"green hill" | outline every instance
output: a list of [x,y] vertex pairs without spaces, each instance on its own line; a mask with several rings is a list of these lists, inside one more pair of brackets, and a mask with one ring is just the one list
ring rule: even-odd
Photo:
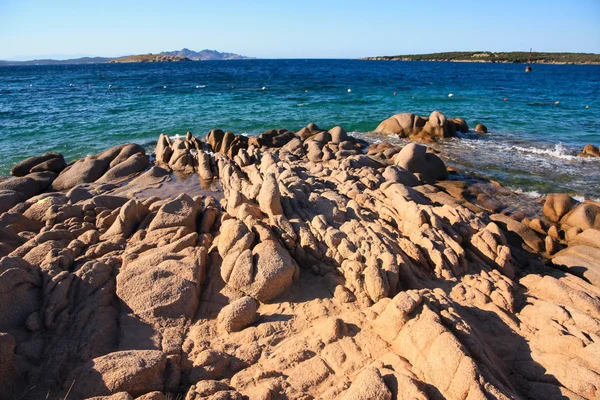
[[[502,52],[476,51],[474,52],[448,52],[424,54],[419,54],[388,56],[369,57],[361,58],[361,60],[413,61],[438,61],[461,62],[484,62],[507,63],[527,63],[530,53],[528,52]],[[586,53],[555,53],[535,52],[531,54],[532,63],[539,64],[600,64],[600,54]]]

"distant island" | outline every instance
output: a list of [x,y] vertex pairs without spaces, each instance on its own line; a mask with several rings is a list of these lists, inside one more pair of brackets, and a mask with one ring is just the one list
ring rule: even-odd
[[240,55],[234,53],[220,52],[213,50],[206,49],[198,52],[185,48],[181,50],[175,51],[168,51],[160,53],[164,55],[181,57],[196,61],[221,60],[240,60],[251,59],[253,58]]
[[[424,54],[419,54],[388,56],[366,57],[358,59],[361,60],[407,61],[435,61],[458,62],[480,62],[503,63],[527,63],[530,55],[530,52],[502,52],[476,51],[474,52],[448,52]],[[556,53],[534,52],[531,55],[531,62],[535,64],[600,64],[600,54],[586,53]]]
[[154,54],[148,53],[150,54],[128,56],[122,57],[115,59],[110,60],[109,63],[129,63],[152,62],[174,62],[191,61],[190,59],[185,57],[173,56],[161,54]]
[[181,50],[167,51],[156,54],[131,55],[122,57],[85,57],[62,60],[46,59],[39,59],[24,61],[18,61],[0,60],[0,66],[7,65],[59,65],[82,64],[118,63],[139,62],[169,62],[192,61],[235,60],[253,59],[252,58],[232,53],[222,52],[206,49],[198,52],[185,48]]

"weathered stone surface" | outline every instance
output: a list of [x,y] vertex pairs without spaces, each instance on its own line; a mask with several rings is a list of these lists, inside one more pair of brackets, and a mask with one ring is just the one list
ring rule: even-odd
[[75,162],[75,163],[62,171],[52,184],[52,189],[62,191],[70,189],[78,185],[95,181],[100,178],[104,174],[110,163],[110,160],[106,159],[99,159],[94,156],[89,156]]
[[200,212],[200,207],[192,198],[185,194],[181,194],[174,199],[169,201],[162,205],[153,219],[148,228],[149,231],[174,227],[181,227],[186,228],[190,232],[196,232],[196,227],[197,219]]
[[589,282],[599,287],[600,287],[600,248],[577,244],[578,245],[572,244],[570,246],[556,254],[552,259],[553,264],[567,269],[571,273],[585,279]]
[[344,400],[390,400],[394,397],[387,387],[379,372],[376,368],[369,367],[360,373],[346,392],[343,397]]
[[582,203],[567,213],[561,220],[561,224],[571,227],[576,227],[583,230],[588,229],[600,229],[600,207],[596,205],[587,203]]
[[[19,177],[25,176],[31,172],[35,172],[49,171],[58,173],[67,166],[61,153],[47,153],[40,156],[36,156],[30,157],[18,163],[10,169],[11,175]],[[32,170],[38,166],[40,166],[37,171]]]
[[434,154],[428,153],[426,151],[426,147],[415,143],[410,143],[403,148],[394,158],[395,164],[410,172],[422,174],[436,180],[446,179],[448,175],[446,168],[442,160]]
[[218,323],[221,328],[222,329],[228,332],[236,332],[242,330],[251,324],[255,322],[258,316],[256,311],[257,311],[259,305],[257,301],[251,297],[246,296],[232,302],[221,310],[218,317]]
[[525,244],[532,249],[538,252],[544,251],[545,247],[544,241],[536,234],[536,232],[527,226],[511,218],[501,214],[494,214],[489,217],[494,221],[499,222],[505,226],[507,231],[511,232],[519,236]]
[[569,196],[565,194],[549,194],[546,198],[543,209],[543,214],[549,219],[554,222],[558,222],[571,208],[575,203],[573,199]]
[[76,398],[85,398],[95,396],[106,396],[118,392],[126,392],[134,396],[139,396],[152,391],[164,391],[164,380],[163,375],[167,362],[165,354],[159,351],[139,350],[137,351],[125,351],[115,352],[95,359],[73,371],[65,382],[66,390],[73,383],[71,394]]
[[443,138],[456,136],[456,132],[468,130],[466,122],[462,119],[451,120],[446,118],[443,114],[438,111],[433,111],[429,117],[422,117],[409,113],[403,113],[395,115],[382,122],[376,129],[376,131],[388,134],[394,134],[414,140],[424,142],[430,142],[439,140]]

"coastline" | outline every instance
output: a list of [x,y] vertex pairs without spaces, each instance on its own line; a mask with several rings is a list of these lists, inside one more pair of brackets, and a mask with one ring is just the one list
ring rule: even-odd
[[[197,399],[214,396],[265,398],[269,396],[335,398],[388,398],[399,388],[386,382],[402,382],[401,391],[413,398],[484,396],[507,398],[535,395],[540,389],[529,380],[514,379],[541,365],[556,380],[544,383],[544,394],[585,396],[596,381],[583,384],[573,377],[594,372],[593,345],[547,346],[559,339],[592,341],[600,311],[600,203],[578,202],[566,195],[549,195],[537,208],[537,216],[518,215],[493,197],[498,185],[461,180],[433,149],[412,142],[399,146],[383,141],[374,145],[351,136],[340,126],[325,131],[312,123],[297,131],[269,130],[254,138],[214,129],[202,139],[191,134],[173,140],[161,134],[151,157],[138,144],[119,145],[68,164],[60,154],[47,154],[22,161],[13,168],[13,178],[0,182],[0,283],[0,323],[3,364],[0,375],[6,393],[33,399],[41,396],[86,398],[113,395],[164,399],[166,395]],[[408,137],[433,138],[464,126],[460,119],[443,119],[433,113],[424,125],[414,123],[401,132]],[[446,357],[444,364],[427,362],[429,350]],[[562,325],[555,322],[560,310],[569,310]],[[522,360],[518,363],[497,362],[502,357]],[[401,125],[387,120],[385,127],[396,129]],[[448,379],[461,384],[461,389],[447,384]]]
[[[526,64],[526,62],[503,61],[487,60],[478,60],[466,59],[462,60],[444,59],[421,59],[417,60],[408,58],[388,56],[377,56],[375,57],[368,57],[358,58],[358,60],[365,61],[394,61],[427,62],[446,62],[469,63],[480,63],[503,64]],[[549,61],[545,62],[541,61],[532,61],[531,64],[544,65],[600,65],[600,62],[571,62]]]

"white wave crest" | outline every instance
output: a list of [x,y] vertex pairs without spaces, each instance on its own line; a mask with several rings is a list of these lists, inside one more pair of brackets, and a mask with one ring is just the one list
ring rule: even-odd
[[534,154],[541,155],[548,155],[553,157],[568,160],[578,159],[575,155],[570,154],[566,147],[559,143],[552,148],[543,149],[543,148],[530,147],[514,146],[510,146],[510,150],[516,150],[521,152]]
[[540,192],[533,190],[535,191],[524,191],[524,190],[520,188],[517,188],[513,190],[516,193],[521,194],[533,199],[538,199],[542,197],[542,195]]

